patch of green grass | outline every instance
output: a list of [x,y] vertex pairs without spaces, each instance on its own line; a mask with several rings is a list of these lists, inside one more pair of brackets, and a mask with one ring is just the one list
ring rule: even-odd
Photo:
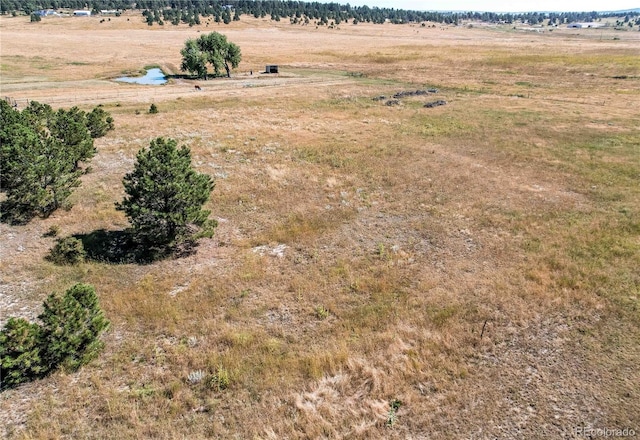
[[356,286],[352,285],[347,288],[358,296],[351,299],[349,304],[345,304],[340,316],[342,324],[352,330],[365,335],[370,331],[379,332],[395,324],[406,308],[409,296],[406,292],[408,280],[404,278],[386,261],[380,261],[376,266],[370,267],[358,277]]
[[417,52],[403,53],[388,53],[376,52],[365,55],[364,57],[368,62],[372,62],[376,64],[392,64],[409,61],[413,61],[421,59],[422,56],[423,55]]
[[483,58],[482,63],[488,66],[501,67],[517,67],[519,71],[528,66],[538,66],[542,64],[556,66],[588,67],[605,65],[610,66],[616,66],[632,68],[640,68],[640,61],[636,55],[620,53],[604,53],[600,52],[594,53],[555,53],[549,52],[545,53],[519,54],[515,55],[510,51],[500,52],[496,51]]
[[637,149],[637,136],[630,132],[613,135],[592,135],[573,141],[563,148],[557,148],[553,150],[554,155],[561,160],[576,174],[586,179],[592,186],[596,186],[594,193],[612,201],[621,200],[621,196],[611,197],[613,193],[625,194],[628,189],[637,195],[639,189],[637,183],[640,178],[640,153]]
[[327,165],[333,168],[344,168],[354,161],[335,151],[324,151],[310,147],[302,147],[295,150],[297,159],[302,161],[316,164]]
[[437,327],[441,327],[443,326],[456,315],[457,315],[459,311],[457,305],[439,306],[435,305],[427,308],[426,315],[431,323]]
[[411,131],[423,137],[429,138],[450,137],[457,138],[466,134],[473,128],[470,124],[458,115],[449,112],[436,114],[430,112],[420,111],[411,116],[408,124],[402,125],[399,129],[404,132]]

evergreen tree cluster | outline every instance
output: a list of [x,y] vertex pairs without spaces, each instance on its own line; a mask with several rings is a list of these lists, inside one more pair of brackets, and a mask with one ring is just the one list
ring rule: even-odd
[[99,338],[100,333],[108,328],[109,323],[100,307],[95,290],[91,285],[77,284],[65,292],[62,297],[52,294],[43,303],[43,311],[38,318],[41,324],[29,322],[22,318],[10,318],[0,332],[0,367],[1,373],[0,390],[11,388],[25,382],[44,377],[59,368],[74,371],[95,358],[103,347],[103,343]]
[[338,25],[349,21],[356,23],[360,22],[383,23],[387,20],[395,24],[412,22],[431,21],[446,23],[457,23],[457,14],[447,13],[402,10],[402,9],[370,7],[366,6],[358,7],[347,4],[314,2],[269,0],[261,1],[228,1],[170,0],[144,0],[136,3],[136,8],[142,9],[148,24],[169,22],[176,25],[180,23],[197,24],[201,23],[201,17],[215,22],[228,24],[232,21],[239,21],[242,15],[248,15],[258,18],[268,17],[273,21],[289,20],[293,24]]
[[99,106],[87,113],[75,107],[68,110],[60,109],[55,111],[48,105],[33,101],[21,112],[2,99],[0,106],[0,188],[7,195],[1,206],[2,220],[17,223],[23,223],[36,216],[46,217],[62,206],[75,188],[81,184],[79,178],[83,171],[80,167],[80,163],[89,161],[95,154],[94,139],[103,136],[113,128],[113,118]]
[[122,10],[133,9],[134,2],[130,0],[92,0],[88,1],[80,0],[0,0],[0,11],[3,15],[21,11],[28,15],[35,11],[50,9],[54,10],[63,9],[72,9],[72,10],[89,8],[95,11],[106,10]]
[[[0,102],[0,186],[7,194],[1,210],[3,219],[27,221],[35,215],[47,216],[63,203],[73,189],[79,185],[80,163],[89,160],[95,153],[93,139],[104,135],[113,128],[113,119],[99,106],[87,114],[76,107],[54,111],[50,106],[33,101],[21,112],[5,101]],[[135,168],[122,179],[127,196],[115,207],[124,212],[132,224],[131,239],[142,248],[148,260],[180,252],[189,252],[199,238],[212,236],[217,223],[207,218],[211,212],[202,209],[214,187],[214,183],[208,175],[198,173],[192,168],[190,150],[171,139],[158,138],[150,142],[150,147],[139,151]],[[61,297],[52,293],[43,303],[44,310],[38,317],[40,324],[30,322],[22,318],[10,318],[0,332],[0,390],[11,388],[28,381],[43,377],[60,367],[73,372],[94,358],[103,347],[98,335],[110,325],[99,306],[94,287],[77,283]],[[83,261],[86,256],[82,242],[73,236],[58,240],[49,257],[58,264],[73,264]],[[219,43],[220,33],[211,37]],[[58,231],[52,228],[48,235],[55,235]]]
[[[551,13],[537,12],[513,13],[473,12],[447,12],[421,11],[363,6],[352,6],[333,2],[329,3],[282,0],[93,0],[86,1],[75,0],[0,0],[0,12],[4,14],[19,11],[29,14],[38,9],[80,9],[88,7],[94,10],[114,9],[123,10],[134,9],[141,10],[148,25],[169,23],[176,25],[183,23],[193,25],[201,23],[201,17],[220,23],[228,24],[232,21],[240,20],[242,15],[251,15],[256,18],[269,17],[273,21],[288,20],[295,24],[337,25],[349,21],[355,24],[359,22],[384,23],[386,21],[397,24],[405,23],[434,22],[448,24],[456,24],[461,20],[470,20],[494,23],[514,23],[518,22],[536,24],[548,19],[550,24],[559,24],[590,21],[619,16],[619,12],[573,12]],[[629,18],[625,23],[640,16],[640,11],[634,10],[626,13]]]

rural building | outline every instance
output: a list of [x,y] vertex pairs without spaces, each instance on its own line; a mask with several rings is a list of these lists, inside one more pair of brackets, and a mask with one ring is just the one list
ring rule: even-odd
[[91,11],[87,10],[77,10],[73,12],[74,17],[75,16],[91,16]]
[[566,26],[569,28],[597,28],[602,27],[605,25],[601,23],[590,22],[588,23],[571,23]]
[[33,12],[33,13],[42,17],[47,16],[57,15],[55,11],[51,9],[46,9],[48,10],[37,10]]
[[265,72],[266,73],[273,73],[277,74],[278,72],[278,65],[266,65]]

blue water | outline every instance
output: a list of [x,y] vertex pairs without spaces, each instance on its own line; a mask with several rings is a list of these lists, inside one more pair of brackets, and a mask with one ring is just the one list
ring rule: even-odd
[[157,85],[166,84],[167,80],[161,69],[157,68],[153,68],[146,71],[145,75],[141,77],[122,77],[114,79],[117,81],[147,85]]

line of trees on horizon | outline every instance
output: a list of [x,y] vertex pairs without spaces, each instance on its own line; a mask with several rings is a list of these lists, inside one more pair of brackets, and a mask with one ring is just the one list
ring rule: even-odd
[[[88,8],[98,12],[102,10],[143,10],[142,14],[149,25],[169,23],[176,25],[186,23],[191,25],[200,24],[201,17],[212,17],[215,22],[228,24],[232,21],[238,21],[242,15],[250,15],[256,18],[268,17],[276,22],[286,18],[294,24],[337,25],[349,21],[355,25],[359,22],[384,23],[388,21],[395,24],[429,22],[448,24],[457,24],[462,20],[471,20],[492,23],[522,23],[537,24],[547,20],[552,24],[562,24],[574,22],[596,21],[603,18],[620,17],[620,12],[570,12],[552,13],[538,12],[516,13],[474,12],[450,12],[422,11],[362,6],[352,6],[333,2],[329,3],[281,0],[98,0],[0,0],[0,13],[5,14],[16,14],[20,12],[28,15],[37,10],[50,9],[79,9]],[[625,24],[640,16],[640,9],[625,12]]]

